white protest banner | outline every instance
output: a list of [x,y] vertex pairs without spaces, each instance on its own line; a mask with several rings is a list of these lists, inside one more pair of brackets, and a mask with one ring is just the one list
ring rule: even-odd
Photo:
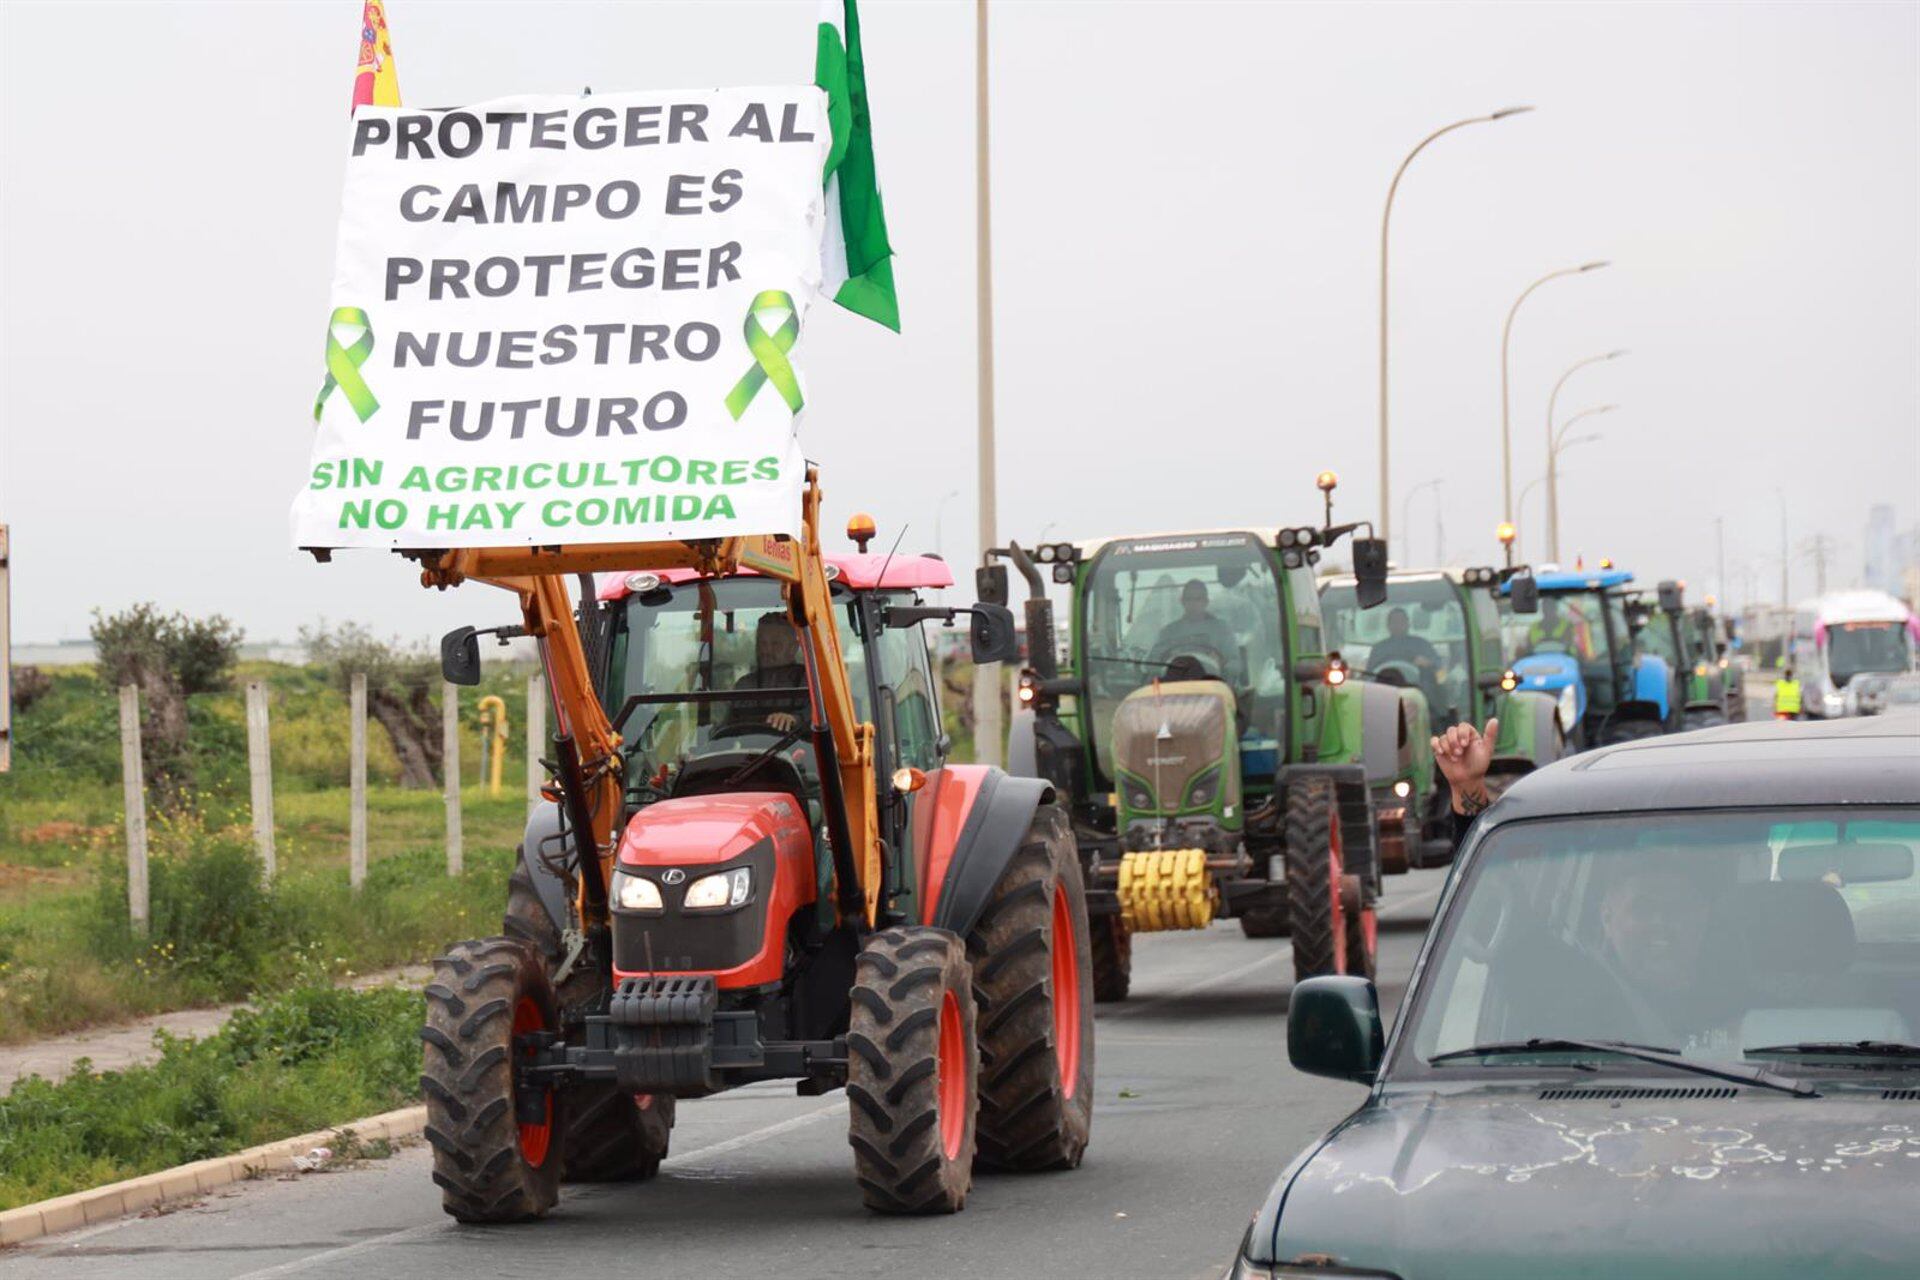
[[830,142],[825,95],[813,85],[772,88],[520,97],[442,111],[360,106],[354,115],[310,477],[291,513],[295,546],[418,548],[595,543],[798,532],[804,465],[796,433],[805,398],[797,345],[821,275],[822,173]]

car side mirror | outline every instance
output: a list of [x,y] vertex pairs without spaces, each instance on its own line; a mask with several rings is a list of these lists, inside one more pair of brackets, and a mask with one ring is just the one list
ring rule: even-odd
[[1377,538],[1354,538],[1352,548],[1356,602],[1361,609],[1369,609],[1385,603],[1387,596],[1388,555],[1386,540]]
[[1300,980],[1292,989],[1287,1016],[1289,1060],[1297,1070],[1310,1074],[1372,1085],[1384,1059],[1384,1032],[1374,982],[1351,976],[1325,976]]
[[1018,656],[1018,641],[1013,612],[1003,605],[984,602],[975,605],[971,611],[969,628],[973,663],[982,665],[1010,660]]
[[477,685],[480,681],[481,663],[476,627],[466,626],[449,631],[443,638],[441,644],[441,665],[444,679],[449,683],[465,686]]
[[1513,577],[1510,581],[1509,590],[1512,611],[1517,614],[1535,614],[1539,612],[1539,588],[1537,580],[1530,576]]

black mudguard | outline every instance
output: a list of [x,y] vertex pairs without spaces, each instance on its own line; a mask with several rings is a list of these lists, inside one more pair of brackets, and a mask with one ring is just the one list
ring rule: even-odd
[[988,773],[960,831],[939,896],[934,919],[927,923],[967,937],[1020,846],[1040,805],[1055,800],[1054,788],[1043,779],[1012,776],[996,768]]
[[564,854],[565,846],[560,809],[558,803],[542,800],[530,815],[519,851],[519,857],[550,919],[558,930],[565,931],[572,916],[573,886],[568,880],[552,871],[541,856],[557,861]]

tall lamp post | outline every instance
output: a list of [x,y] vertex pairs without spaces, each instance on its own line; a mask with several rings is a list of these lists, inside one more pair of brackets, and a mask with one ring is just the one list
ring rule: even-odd
[[[1434,478],[1422,482],[1410,489],[1403,499],[1402,512],[1404,525],[1409,529],[1408,539],[1409,549],[1411,545],[1409,512],[1412,499],[1420,493],[1428,489],[1438,490],[1442,483],[1442,478]],[[1438,547],[1438,537],[1436,533],[1435,563],[1439,562],[1441,553]],[[1436,491],[1436,510],[1440,499]],[[1436,514],[1436,531],[1438,527],[1438,518]]]
[[1427,135],[1408,153],[1394,173],[1384,205],[1381,228],[1380,264],[1379,387],[1379,438],[1380,508],[1382,515],[1381,538],[1390,539],[1388,524],[1390,511],[1388,369],[1389,348],[1388,301],[1389,228],[1394,199],[1401,179],[1415,157],[1431,143],[1448,133],[1474,124],[1491,122],[1532,111],[1530,105],[1500,109],[1490,114],[1456,121]]
[[1618,359],[1629,353],[1624,349],[1619,349],[1579,361],[1567,369],[1556,382],[1550,394],[1547,417],[1547,453],[1548,501],[1547,522],[1550,532],[1549,558],[1556,563],[1560,561],[1561,553],[1557,537],[1557,482],[1555,478],[1555,407],[1560,390],[1575,372],[1591,365]]
[[1596,433],[1565,444],[1567,431],[1576,423],[1586,418],[1614,411],[1619,406],[1608,404],[1584,410],[1571,416],[1551,435],[1548,453],[1547,484],[1549,558],[1557,563],[1560,557],[1557,485],[1557,457],[1562,450],[1574,443],[1580,443],[1599,438]]
[[1522,291],[1510,309],[1503,327],[1501,350],[1503,495],[1504,523],[1511,523],[1513,516],[1512,463],[1510,421],[1510,391],[1509,358],[1511,330],[1519,308],[1534,291],[1552,280],[1593,271],[1609,265],[1608,261],[1600,260],[1551,272],[1534,281]]
[[1521,517],[1520,526],[1526,529],[1525,504],[1528,496],[1534,488],[1543,485],[1547,486],[1550,516],[1549,543],[1552,549],[1549,558],[1552,563],[1560,563],[1558,547],[1558,512],[1556,496],[1558,455],[1581,444],[1595,442],[1603,438],[1602,432],[1591,432],[1565,440],[1563,431],[1560,439],[1550,452],[1550,469],[1524,486],[1517,504]]
[[[987,563],[986,553],[997,539],[997,486],[994,432],[994,372],[991,234],[989,44],[987,0],[976,0],[976,279],[978,459],[978,534],[982,566]],[[986,764],[999,765],[1002,755],[1001,675],[998,666],[984,665],[975,667],[972,694],[975,723],[975,761]]]

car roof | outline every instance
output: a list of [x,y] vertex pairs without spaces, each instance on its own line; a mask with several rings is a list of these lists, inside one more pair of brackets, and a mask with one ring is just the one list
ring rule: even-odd
[[1488,815],[1496,821],[1615,812],[1816,805],[1920,804],[1920,709],[1895,708],[1882,715],[1815,722],[1766,721],[1736,724],[1596,749],[1557,762],[1520,780]]
[[[954,581],[950,566],[941,558],[925,555],[888,555],[863,552],[823,555],[829,577],[835,582],[857,590],[877,589],[936,589],[952,586]],[[629,577],[636,576],[623,571],[599,575],[598,598],[603,601],[620,600],[630,593]],[[675,585],[699,579],[702,575],[693,569],[675,568],[654,574],[663,582]],[[749,569],[742,568],[736,576],[759,576]]]

